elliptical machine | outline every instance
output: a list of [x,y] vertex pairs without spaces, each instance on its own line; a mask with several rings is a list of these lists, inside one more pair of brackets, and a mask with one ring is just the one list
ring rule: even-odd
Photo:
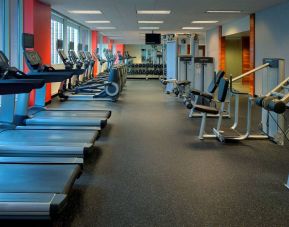
[[[101,82],[97,80],[91,79],[92,80],[78,82],[74,88],[72,85],[70,90],[64,90],[67,92],[71,92],[71,94],[64,95],[66,99],[73,100],[95,100],[93,99],[104,101],[117,101],[120,91],[120,75],[117,69],[113,69],[109,71],[109,75],[106,81]],[[79,70],[84,64],[77,56],[74,50],[74,44],[71,42],[69,46],[69,54],[70,60],[68,65],[68,61],[66,58],[63,50],[57,50],[63,62],[67,67],[71,67],[73,62]],[[80,53],[81,56],[86,59],[85,54]],[[83,69],[87,72],[87,68]],[[86,67],[88,67],[89,63],[88,64]],[[88,77],[83,77],[86,78]]]

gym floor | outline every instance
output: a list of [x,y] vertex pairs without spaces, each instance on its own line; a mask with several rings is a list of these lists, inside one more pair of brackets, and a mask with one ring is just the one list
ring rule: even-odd
[[[268,141],[246,141],[234,144],[222,144],[213,139],[201,141],[197,138],[201,119],[188,119],[188,112],[181,102],[176,101],[176,97],[163,94],[159,81],[129,81],[119,102],[111,104],[113,112],[109,125],[98,142],[98,150],[90,155],[86,162],[83,175],[75,184],[70,203],[63,215],[53,223],[46,225],[61,226],[125,226],[228,226],[289,226],[289,190],[284,187],[289,172],[289,157],[288,146],[280,147]],[[216,125],[214,120],[209,120],[208,127]],[[41,223],[42,227],[47,224]],[[39,222],[34,225],[39,226]]]

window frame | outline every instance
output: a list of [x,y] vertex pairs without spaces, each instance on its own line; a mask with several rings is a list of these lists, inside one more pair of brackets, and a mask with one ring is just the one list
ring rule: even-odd
[[[63,34],[62,38],[63,42],[63,47],[64,51],[68,52],[68,47],[70,40],[75,42],[74,43],[74,50],[77,51],[79,42],[81,44],[82,44],[84,51],[85,45],[88,45],[88,51],[91,51],[91,29],[81,24],[76,22],[64,15],[54,10],[52,10],[51,15],[51,23],[53,20],[59,22],[63,24]],[[77,33],[76,37],[72,38],[71,40],[70,36],[72,32],[68,33],[70,29],[74,29],[73,33]],[[53,65],[53,48],[51,48],[51,59]],[[51,37],[51,42],[53,42],[52,38],[52,34]],[[52,43],[50,47],[53,47]]]
[[[64,19],[61,17],[52,12],[51,19],[51,64],[56,65],[56,64],[60,64],[62,63],[57,51],[56,42],[59,39],[64,40]],[[57,34],[56,36],[54,35]]]

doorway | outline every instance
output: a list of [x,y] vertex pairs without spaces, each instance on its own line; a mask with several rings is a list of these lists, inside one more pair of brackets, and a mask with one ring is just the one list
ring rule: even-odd
[[[225,37],[225,70],[227,75],[229,76],[236,77],[250,70],[250,43],[249,32],[243,32],[245,33],[233,34],[235,35]],[[237,81],[234,85],[234,89],[235,87],[238,91],[243,92],[249,93],[250,91],[250,79],[248,78],[244,78],[243,80]]]

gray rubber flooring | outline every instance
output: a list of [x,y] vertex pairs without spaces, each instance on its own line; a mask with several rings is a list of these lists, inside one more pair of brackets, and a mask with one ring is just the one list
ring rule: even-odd
[[[158,81],[140,81],[129,81],[119,102],[111,104],[113,114],[108,126],[100,138],[98,151],[90,155],[86,162],[83,175],[76,183],[68,206],[59,219],[48,225],[57,226],[69,226],[78,227],[82,226],[121,227],[138,226],[142,227],[155,226],[251,226],[289,226],[289,190],[284,187],[289,171],[289,148],[278,146],[268,141],[248,141],[232,144],[222,144],[213,139],[201,141],[197,138],[200,123],[200,119],[188,119],[188,114],[182,103],[177,101],[175,97],[164,94]],[[215,120],[209,120],[208,127],[215,125]],[[33,224],[40,226],[38,222]]]

